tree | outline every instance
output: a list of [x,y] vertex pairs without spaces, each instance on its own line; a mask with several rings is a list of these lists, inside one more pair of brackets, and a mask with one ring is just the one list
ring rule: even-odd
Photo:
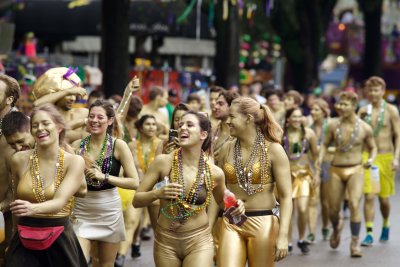
[[[240,39],[240,20],[237,8],[237,6],[230,3],[229,6],[229,15],[227,20],[223,19],[222,15],[218,15],[215,19],[215,26],[217,34],[216,41],[216,53],[215,60],[216,84],[227,88],[232,85],[239,85],[239,61]],[[216,8],[216,14],[222,14],[223,5],[223,1],[218,1]]]
[[120,0],[116,1],[112,0],[102,0],[102,19],[101,42],[102,46],[101,59],[101,67],[103,74],[103,89],[107,97],[116,94],[123,95],[123,91],[128,81],[129,75],[129,22],[130,0]]
[[306,92],[311,85],[319,81],[319,72],[318,74],[319,65],[324,55],[324,35],[332,15],[332,12],[337,0],[311,0],[307,1],[297,0],[292,0],[288,1],[276,1],[276,3],[271,21],[275,30],[282,40],[282,45],[287,61],[287,75],[286,80],[288,84],[293,86],[295,90],[302,92]]
[[357,0],[361,11],[362,11],[364,16],[365,34],[365,45],[363,59],[363,78],[366,79],[371,76],[376,75],[381,76],[382,74],[381,42],[382,41],[381,28],[381,21],[383,0]]

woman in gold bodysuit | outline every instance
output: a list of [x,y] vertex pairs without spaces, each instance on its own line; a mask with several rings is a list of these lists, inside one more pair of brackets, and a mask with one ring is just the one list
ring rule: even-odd
[[[316,136],[312,130],[303,126],[303,115],[300,108],[294,108],[286,111],[286,120],[284,129],[283,146],[289,158],[292,181],[292,196],[297,212],[297,223],[299,235],[299,239],[297,243],[303,254],[309,253],[308,243],[304,240],[306,228],[308,220],[308,211],[309,199],[314,193],[314,186],[319,180],[317,176],[312,173],[308,159],[308,150],[311,154],[313,162],[316,160],[318,154]],[[291,230],[289,236],[289,242],[291,242]],[[291,244],[289,244],[289,250],[291,250]]]
[[[11,242],[6,255],[6,266],[14,267],[37,266],[87,266],[85,258],[69,220],[73,195],[78,193],[83,197],[86,193],[86,183],[84,179],[84,162],[81,157],[68,153],[62,147],[65,134],[65,122],[54,106],[50,104],[45,104],[34,109],[31,116],[31,131],[36,143],[35,149],[19,152],[13,155],[11,162],[11,168],[13,176],[13,190],[16,200],[11,203],[11,211],[18,219],[18,229]],[[40,241],[47,241],[60,234],[48,248],[38,251],[31,247],[34,242],[36,249],[40,249]],[[32,231],[46,233],[47,240],[33,240]],[[50,233],[48,227],[52,228]]]
[[[237,139],[229,142],[221,149],[219,163],[223,168],[225,174],[227,187],[238,198],[243,200],[248,220],[240,227],[229,223],[227,218],[223,218],[219,241],[219,248],[217,252],[217,265],[222,267],[226,266],[235,267],[245,267],[247,262],[249,267],[270,267],[287,255],[288,245],[288,234],[290,219],[292,211],[291,190],[291,184],[288,159],[285,152],[280,144],[282,130],[275,120],[269,108],[248,97],[239,97],[232,102],[227,123],[230,128],[230,134]],[[277,209],[277,204],[274,194],[275,184],[280,197],[281,210],[279,221]]]
[[[180,119],[178,132],[180,148],[169,154],[164,154],[157,156],[149,168],[143,181],[137,191],[134,200],[134,207],[144,207],[156,200],[160,199],[160,211],[155,232],[154,259],[157,267],[203,267],[212,265],[214,248],[206,209],[211,199],[212,194],[219,204],[223,206],[223,196],[225,188],[225,182],[222,170],[216,166],[205,157],[205,153],[209,148],[211,142],[209,133],[211,125],[209,121],[204,115],[189,111]],[[235,215],[240,215],[243,211],[243,203],[239,201],[239,207],[234,211]]]

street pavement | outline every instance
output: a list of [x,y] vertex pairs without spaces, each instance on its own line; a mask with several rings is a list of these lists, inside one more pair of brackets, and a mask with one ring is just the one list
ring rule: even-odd
[[[345,220],[345,225],[341,237],[341,243],[339,247],[334,250],[330,248],[329,241],[322,241],[322,236],[319,230],[317,234],[316,243],[310,246],[310,253],[307,255],[302,255],[295,243],[293,251],[288,257],[275,266],[279,267],[305,266],[310,267],[344,267],[348,266],[355,267],[373,267],[377,266],[390,267],[400,266],[400,195],[399,193],[391,198],[392,207],[391,214],[391,219],[390,240],[386,243],[380,243],[379,238],[381,229],[382,221],[379,209],[378,201],[375,202],[376,217],[374,229],[374,245],[368,248],[362,247],[363,258],[351,258],[349,249],[351,236],[350,231],[350,224],[349,219]],[[142,242],[142,256],[133,260],[129,254],[124,267],[155,267],[152,254],[153,238],[151,240]],[[397,174],[396,183],[396,191],[400,193],[400,178]],[[364,221],[360,237],[360,241],[365,235]],[[297,237],[295,229],[292,237]],[[320,222],[317,229],[321,229]]]

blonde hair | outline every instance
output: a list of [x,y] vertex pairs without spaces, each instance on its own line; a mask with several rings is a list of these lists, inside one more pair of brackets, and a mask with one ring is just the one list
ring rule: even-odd
[[329,117],[330,116],[330,112],[329,105],[324,99],[319,98],[315,99],[312,103],[312,105],[316,105],[322,110],[325,115],[325,117]]
[[65,147],[66,145],[65,140],[65,136],[67,128],[67,126],[64,119],[57,109],[54,105],[49,103],[44,104],[33,108],[30,117],[31,117],[30,124],[32,130],[32,122],[34,117],[37,113],[41,111],[45,112],[50,116],[52,120],[56,125],[61,130],[59,134],[59,142],[60,146]]
[[232,101],[231,105],[238,105],[240,113],[244,115],[252,115],[255,120],[255,124],[260,127],[261,131],[265,137],[268,141],[280,143],[281,142],[282,134],[283,133],[282,129],[276,121],[273,114],[267,106],[259,104],[257,101],[249,97],[238,97]]

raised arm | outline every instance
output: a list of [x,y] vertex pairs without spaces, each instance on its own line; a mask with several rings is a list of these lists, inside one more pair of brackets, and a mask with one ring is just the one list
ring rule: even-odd
[[133,92],[140,90],[140,83],[139,79],[135,76],[128,84],[125,89],[124,92],[123,99],[122,97],[121,103],[118,107],[116,112],[121,121],[125,121],[126,116],[128,111],[131,100],[131,96]]
[[86,91],[84,88],[78,87],[74,87],[67,89],[63,90],[53,93],[45,95],[41,97],[34,101],[33,106],[39,106],[45,103],[50,103],[54,104],[63,98],[69,95],[79,95],[82,97],[86,95]]

